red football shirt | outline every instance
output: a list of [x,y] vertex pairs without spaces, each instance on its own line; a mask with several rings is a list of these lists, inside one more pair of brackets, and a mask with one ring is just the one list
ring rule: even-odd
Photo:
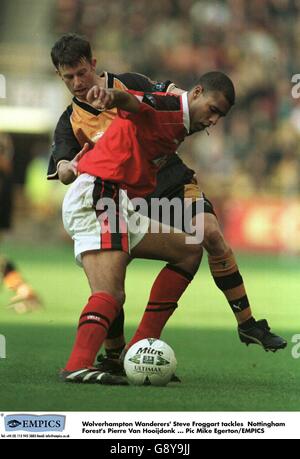
[[120,184],[122,188],[127,189],[130,197],[138,196],[142,197],[151,193],[156,188],[156,176],[158,169],[158,163],[160,159],[174,153],[187,134],[187,130],[184,121],[187,116],[187,102],[183,105],[183,96],[178,96],[158,93],[140,93],[133,91],[127,91],[136,95],[141,102],[138,113],[133,114],[122,110],[118,110],[118,115],[98,141],[93,149],[88,151],[79,162],[78,169],[79,173],[87,173],[94,176],[100,177],[104,180],[115,182]]

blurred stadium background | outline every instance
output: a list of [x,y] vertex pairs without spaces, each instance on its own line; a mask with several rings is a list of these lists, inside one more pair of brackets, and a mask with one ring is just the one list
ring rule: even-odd
[[[45,313],[18,318],[3,308],[0,313],[4,335],[11,333],[15,355],[19,354],[18,338],[26,348],[29,333],[34,335],[37,326],[51,342],[51,324],[69,327],[67,332],[62,330],[55,336],[62,348],[52,350],[52,368],[42,377],[55,379],[53,367],[62,364],[69,350],[78,314],[88,290],[82,275],[72,263],[72,250],[62,227],[60,215],[61,202],[65,189],[62,184],[46,181],[46,172],[53,130],[60,115],[69,103],[70,96],[56,75],[50,60],[50,48],[61,34],[72,31],[86,35],[92,43],[99,69],[115,72],[134,71],[146,74],[155,79],[171,79],[180,87],[189,88],[201,73],[217,68],[226,72],[233,78],[237,91],[237,102],[229,117],[214,128],[210,136],[201,135],[186,139],[180,151],[187,164],[196,170],[203,189],[216,206],[223,229],[233,248],[244,253],[241,257],[241,268],[258,316],[266,315],[278,329],[290,334],[300,333],[299,266],[300,244],[300,99],[292,97],[292,76],[300,72],[300,0],[221,0],[217,1],[191,0],[48,0],[0,0],[0,130],[12,141],[15,190],[14,229],[2,239],[0,251],[13,257],[44,298],[46,309]],[[196,285],[187,295],[192,311],[188,317],[178,314],[165,336],[174,339],[177,326],[187,342],[177,350],[183,358],[186,349],[191,349],[194,344],[185,331],[205,327],[217,335],[219,329],[233,330],[226,343],[216,341],[227,351],[247,359],[246,349],[241,351],[235,337],[231,348],[235,325],[229,309],[213,285],[205,268],[201,268],[201,293]],[[258,400],[252,397],[250,406],[244,403],[243,393],[231,395],[239,404],[218,402],[208,396],[203,406],[194,400],[187,405],[178,405],[179,409],[300,409],[299,400],[287,397],[282,401],[281,385],[285,380],[275,380],[277,395],[268,403],[267,390],[263,389]],[[141,264],[129,274],[129,296],[133,306],[128,307],[128,322],[130,333],[141,310],[141,299],[136,297],[136,276],[140,275],[139,284],[149,287],[158,266]],[[260,361],[263,369],[267,367],[266,385],[272,384],[274,369],[261,350],[254,349],[251,355],[253,369]],[[300,368],[287,350],[288,366],[281,355],[279,362],[289,378],[291,394]],[[30,409],[31,397],[27,403],[18,395],[12,380],[12,391],[2,409]],[[200,354],[212,372],[209,377],[213,381],[216,359],[222,360],[210,342],[211,360],[201,347]],[[244,367],[239,376],[250,391],[252,380]],[[228,389],[234,391],[230,371],[233,360],[223,382]],[[72,285],[76,306],[71,297],[65,298],[65,285]],[[149,405],[149,400],[142,406],[146,409],[165,409],[165,405]],[[216,317],[212,317],[210,306],[212,302],[220,305]],[[109,409],[91,403],[77,409]],[[60,408],[46,401],[35,409]],[[50,345],[37,336],[34,341],[46,349]],[[142,305],[146,302],[147,292],[141,289]],[[34,348],[26,355],[25,362],[33,358]],[[36,400],[39,394],[28,386],[28,390]],[[24,355],[12,364],[24,365]],[[1,303],[5,304],[6,292],[0,292]],[[7,374],[13,369],[7,358]],[[60,409],[74,408],[66,402]],[[261,380],[257,374],[256,385],[259,389]],[[218,387],[212,386],[213,398]],[[128,409],[121,404],[115,409]]]

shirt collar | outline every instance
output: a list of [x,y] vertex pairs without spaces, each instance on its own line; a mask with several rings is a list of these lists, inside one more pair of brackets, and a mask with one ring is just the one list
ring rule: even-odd
[[190,120],[189,109],[188,96],[188,92],[186,91],[181,95],[183,112],[183,124],[189,134],[190,131]]

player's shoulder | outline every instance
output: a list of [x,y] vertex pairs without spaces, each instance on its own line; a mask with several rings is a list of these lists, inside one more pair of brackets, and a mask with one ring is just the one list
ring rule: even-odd
[[69,121],[70,118],[72,114],[73,110],[73,105],[71,104],[67,106],[67,107],[61,115],[59,119],[59,122],[65,122]]
[[181,111],[181,97],[177,95],[170,94],[152,93],[145,93],[142,102],[158,111]]
[[149,77],[139,73],[131,72],[122,73],[114,74],[114,78],[118,79],[120,81],[125,85],[127,89],[130,89],[145,92],[167,92],[173,84],[171,80],[159,81],[151,80]]
[[73,110],[73,108],[72,104],[68,106],[67,107],[61,115],[57,123],[57,128],[65,126],[70,124],[70,118],[72,114]]

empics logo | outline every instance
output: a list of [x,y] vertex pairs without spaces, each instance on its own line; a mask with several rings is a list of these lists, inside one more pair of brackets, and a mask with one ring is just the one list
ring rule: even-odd
[[35,415],[17,414],[12,415],[8,415],[4,417],[6,431],[14,431],[19,430],[31,432],[44,432],[51,431],[62,432],[65,427],[65,416],[61,415]]
[[8,423],[7,423],[10,428],[15,429],[15,428],[20,426],[21,425],[23,424],[21,422],[16,420],[17,419],[10,419],[12,420],[8,421]]
[[5,359],[6,357],[6,340],[4,335],[0,335],[0,359]]

